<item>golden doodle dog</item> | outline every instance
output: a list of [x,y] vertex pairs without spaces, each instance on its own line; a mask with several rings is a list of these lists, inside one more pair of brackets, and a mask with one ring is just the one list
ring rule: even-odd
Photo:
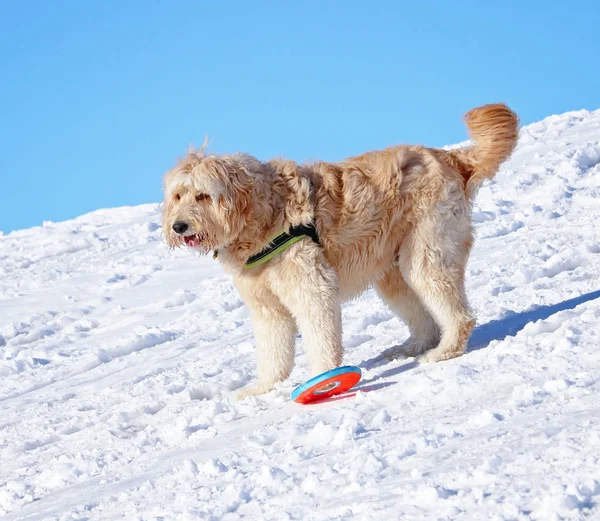
[[230,275],[250,311],[255,336],[258,381],[242,390],[238,397],[263,394],[288,377],[293,367],[296,335],[300,328],[311,371],[315,375],[339,366],[343,357],[341,304],[373,285],[383,300],[409,327],[410,337],[401,348],[402,354],[430,362],[445,360],[464,354],[475,321],[465,294],[465,268],[473,240],[470,205],[481,182],[494,176],[502,162],[511,155],[518,138],[518,116],[502,103],[475,108],[464,116],[473,144],[467,148],[447,151],[419,146],[397,146],[332,163],[319,162],[303,165],[283,159],[262,162],[247,154],[205,155],[204,148],[190,153],[165,175],[165,197],[162,220],[164,237],[170,247],[186,246],[204,254],[212,250]]

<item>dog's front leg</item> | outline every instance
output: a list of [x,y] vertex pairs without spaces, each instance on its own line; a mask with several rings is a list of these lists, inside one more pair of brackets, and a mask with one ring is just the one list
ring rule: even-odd
[[277,295],[295,317],[302,334],[304,346],[313,376],[334,368],[341,364],[343,355],[341,315],[341,303],[337,274],[321,254],[304,259],[300,258],[285,264],[275,284]]
[[255,338],[257,362],[257,381],[243,388],[236,393],[236,398],[241,400],[246,397],[263,394],[273,390],[274,384],[287,378],[292,370],[294,361],[295,341],[297,327],[295,322],[288,310],[284,308],[274,295],[270,295],[268,291],[262,290],[260,299],[255,298],[251,295],[246,295],[245,301],[250,310]]

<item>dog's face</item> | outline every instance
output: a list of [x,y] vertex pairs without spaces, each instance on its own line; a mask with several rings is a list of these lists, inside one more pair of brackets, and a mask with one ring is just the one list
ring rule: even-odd
[[164,187],[165,197],[162,216],[163,234],[170,248],[186,245],[204,254],[224,246],[236,239],[242,231],[251,212],[252,173],[260,168],[260,162],[248,156],[205,156],[202,151],[188,154],[176,167],[166,174]]

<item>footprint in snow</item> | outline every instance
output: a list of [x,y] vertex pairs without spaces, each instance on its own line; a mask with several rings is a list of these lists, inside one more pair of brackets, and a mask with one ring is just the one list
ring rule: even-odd
[[106,280],[106,283],[110,284],[114,284],[121,281],[125,280],[127,278],[125,275],[118,273],[117,273],[113,275],[113,276]]

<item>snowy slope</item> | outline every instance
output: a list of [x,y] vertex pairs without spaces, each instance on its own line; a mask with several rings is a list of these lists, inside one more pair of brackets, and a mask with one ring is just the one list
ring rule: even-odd
[[407,338],[407,329],[370,291],[344,307],[345,362],[362,366],[365,378],[355,396],[304,408],[289,401],[290,390],[308,376],[301,345],[293,377],[271,394],[237,403],[229,398],[230,391],[247,383],[255,371],[249,315],[228,278],[211,258],[198,258],[186,251],[170,252],[161,242],[157,204],[98,211],[75,219],[0,236],[0,520],[303,520],[511,520],[600,519],[600,148],[600,112],[574,111],[523,128],[518,150],[495,179],[480,191],[474,213],[478,237],[469,266],[468,291],[479,321],[466,356],[443,363],[419,366],[411,359],[385,363],[378,356]]

